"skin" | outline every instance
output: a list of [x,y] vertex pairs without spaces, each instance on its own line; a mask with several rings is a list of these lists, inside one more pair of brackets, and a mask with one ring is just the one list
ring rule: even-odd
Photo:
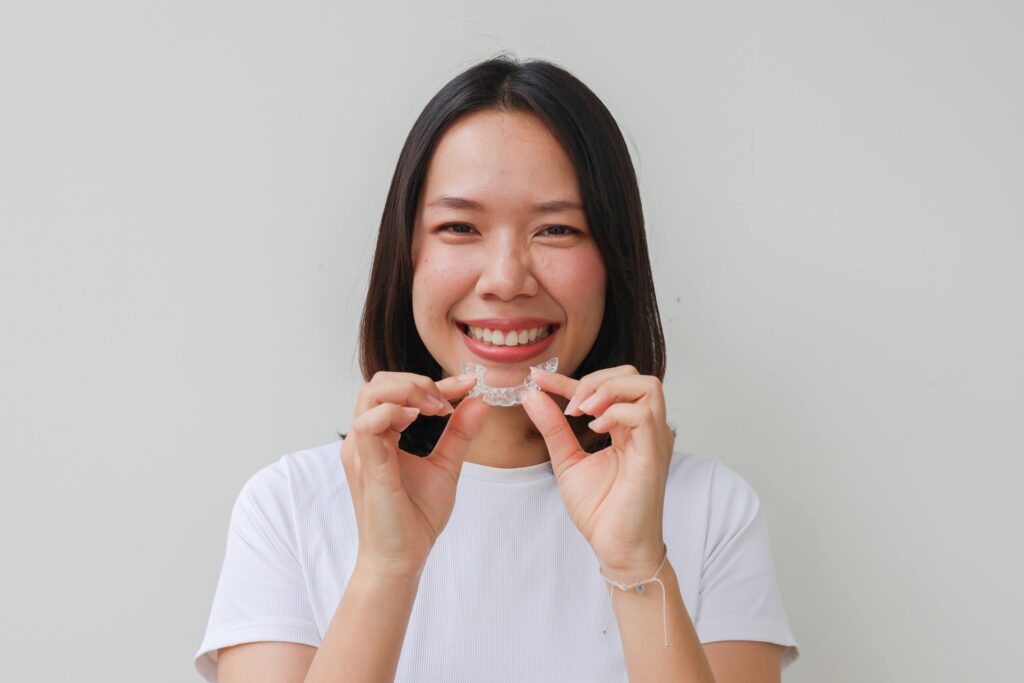
[[[425,378],[385,372],[364,387],[344,462],[359,514],[360,533],[379,559],[406,553],[420,540],[427,539],[407,572],[414,574],[450,511],[461,460],[499,467],[522,467],[551,460],[567,511],[593,549],[606,575],[622,582],[652,575],[662,555],[663,500],[674,438],[666,424],[662,383],[628,366],[602,369],[577,381],[570,377],[595,341],[604,311],[606,271],[581,209],[538,214],[530,206],[555,199],[581,200],[574,170],[566,154],[540,120],[531,114],[488,110],[464,117],[445,132],[430,162],[413,232],[413,305],[417,330],[446,377],[435,385]],[[355,579],[382,575],[383,562],[368,574],[369,563],[361,557],[352,581],[365,587],[343,601],[320,649],[294,643],[248,643],[220,650],[220,679],[226,683],[337,680],[337,672],[344,671],[355,681],[393,675],[415,593],[396,577],[384,589]],[[726,683],[778,683],[781,646],[765,642],[733,641],[700,644],[679,593],[671,563],[665,564],[673,594],[669,605],[670,649],[660,649],[661,630],[647,632],[660,616],[658,605],[625,593],[615,605],[631,680],[684,680]],[[397,452],[398,433],[413,419],[400,413],[402,406],[415,406],[426,414],[448,414],[451,405],[428,405],[427,396],[454,401],[472,385],[456,379],[462,358],[486,366],[491,386],[519,384],[533,365],[558,355],[558,373],[532,372],[533,379],[546,391],[529,395],[523,406],[492,409],[474,399],[460,402],[436,451],[426,460]],[[455,319],[530,316],[559,321],[562,327],[542,358],[505,364],[481,360],[464,343]],[[594,455],[583,452],[568,426],[563,411],[595,417],[592,430],[611,434],[612,446]],[[441,196],[463,197],[481,203],[479,210],[432,204]],[[371,671],[352,673],[355,651],[368,660]]]
[[[486,366],[488,385],[513,386],[523,381],[532,366],[557,355],[561,374],[571,374],[583,360],[597,337],[604,311],[606,270],[581,207],[541,213],[532,210],[533,205],[562,198],[582,203],[575,171],[570,159],[540,119],[528,113],[484,110],[459,119],[442,137],[429,164],[414,227],[412,254],[414,267],[413,304],[416,327],[426,347],[443,368],[444,376],[460,374],[462,360]],[[554,341],[538,358],[514,364],[481,359],[466,346],[455,320],[530,316],[560,322]],[[522,406],[491,409],[470,444],[466,460],[496,467],[524,467],[549,460],[546,443],[528,435],[536,429]],[[468,198],[482,205],[481,209],[454,208],[437,202],[443,196]]]
[[[220,680],[224,683],[302,683],[317,652],[317,648],[302,644],[281,642],[254,642],[221,649],[219,661]],[[781,679],[779,671],[781,645],[752,641],[722,641],[705,644],[703,648],[715,677],[716,683],[778,683]]]

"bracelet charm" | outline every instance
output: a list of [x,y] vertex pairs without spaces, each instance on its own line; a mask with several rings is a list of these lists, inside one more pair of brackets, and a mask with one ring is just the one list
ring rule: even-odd
[[[646,593],[646,588],[645,584],[653,582],[659,583],[662,587],[663,599],[663,622],[665,634],[665,639],[664,646],[668,648],[667,635],[667,619],[665,586],[658,576],[667,559],[667,543],[665,546],[665,553],[660,565],[652,578],[632,584],[625,584],[609,579],[601,571],[601,576],[609,586],[610,599],[609,608],[609,618],[614,598],[614,587],[627,592],[631,587],[637,594],[642,594]],[[602,631],[604,635],[607,631],[607,620],[606,624]]]

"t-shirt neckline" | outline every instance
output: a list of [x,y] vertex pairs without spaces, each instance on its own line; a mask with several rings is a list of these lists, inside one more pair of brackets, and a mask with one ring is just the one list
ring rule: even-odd
[[466,461],[462,465],[461,476],[466,476],[474,479],[500,483],[514,483],[544,480],[554,478],[553,469],[550,459],[541,463],[524,467],[504,468],[494,467]]

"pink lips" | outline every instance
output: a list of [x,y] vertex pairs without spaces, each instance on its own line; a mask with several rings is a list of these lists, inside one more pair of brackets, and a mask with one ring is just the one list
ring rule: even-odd
[[[463,340],[472,352],[482,358],[498,362],[515,362],[528,360],[542,353],[552,342],[561,326],[556,326],[552,332],[545,338],[526,345],[508,346],[504,347],[487,344],[468,335],[460,326]],[[479,326],[502,330],[512,330],[551,324],[542,320],[536,319],[521,318],[498,321],[465,321],[475,327]],[[504,324],[493,325],[497,322]],[[488,322],[492,324],[482,324]]]

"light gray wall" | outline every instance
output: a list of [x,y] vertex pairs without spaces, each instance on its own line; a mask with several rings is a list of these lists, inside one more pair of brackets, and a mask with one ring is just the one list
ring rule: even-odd
[[356,389],[355,330],[385,193],[404,135],[429,96],[459,70],[502,49],[560,62],[587,82],[611,108],[633,146],[649,220],[656,281],[670,348],[667,398],[680,449],[721,459],[753,483],[766,507],[780,583],[803,654],[786,681],[1021,681],[1022,543],[1024,328],[1022,320],[1024,53],[1021,4],[1012,2],[683,3],[457,2],[404,4],[280,2],[2,2],[0,11],[0,422],[2,434],[0,680],[189,681],[220,567],[231,504],[248,475],[285,453],[328,442],[350,423]]

